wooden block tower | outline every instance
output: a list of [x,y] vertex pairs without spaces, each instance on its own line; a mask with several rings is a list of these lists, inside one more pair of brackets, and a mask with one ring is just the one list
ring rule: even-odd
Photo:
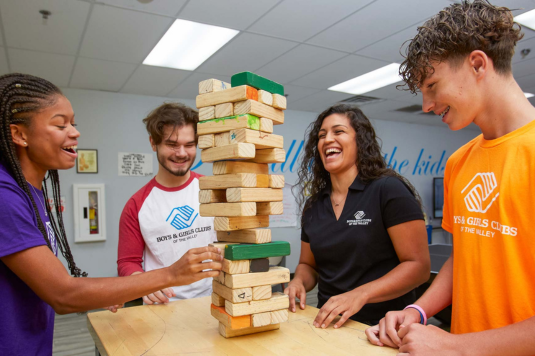
[[283,136],[273,134],[273,125],[283,124],[286,101],[283,87],[279,84],[249,72],[244,72],[233,75],[230,84],[214,79],[205,80],[199,84],[199,95],[196,100],[200,121],[197,129],[202,162],[213,162],[213,176],[200,177],[200,216],[215,217],[214,221],[218,242],[213,244],[225,251],[222,272],[213,282],[211,313],[219,322],[219,333],[226,338],[279,329],[280,323],[288,320],[289,298],[281,293],[272,293],[272,285],[289,282],[290,270],[282,267],[270,267],[268,257],[290,255],[290,246],[288,242],[277,241],[271,242],[271,229],[261,229],[269,226],[269,216],[283,213],[283,199],[284,175],[269,175],[268,163],[284,163]]

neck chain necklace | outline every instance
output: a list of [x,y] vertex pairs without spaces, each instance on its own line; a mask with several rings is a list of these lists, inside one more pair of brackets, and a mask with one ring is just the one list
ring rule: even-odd
[[344,199],[338,203],[334,200],[332,193],[331,194],[331,199],[334,204],[335,204],[335,208],[336,207],[340,205],[340,203],[344,202],[347,197],[348,196],[344,197]]
[[45,216],[49,216],[47,214],[47,211],[44,202],[42,202],[40,197],[36,190],[31,183],[27,181],[30,186],[34,192],[38,199],[40,203],[43,208],[43,209]]

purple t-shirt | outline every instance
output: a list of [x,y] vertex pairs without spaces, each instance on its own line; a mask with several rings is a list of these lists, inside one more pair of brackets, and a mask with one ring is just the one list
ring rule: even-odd
[[[54,320],[55,314],[53,309],[38,296],[0,260],[0,355],[52,355]],[[4,165],[0,163],[0,258],[37,246],[46,245],[46,241],[38,228],[37,221],[30,199],[27,195],[18,185]],[[46,229],[54,251],[57,257],[57,242],[49,220],[44,211],[44,197],[41,191],[29,185],[29,189],[33,196]]]

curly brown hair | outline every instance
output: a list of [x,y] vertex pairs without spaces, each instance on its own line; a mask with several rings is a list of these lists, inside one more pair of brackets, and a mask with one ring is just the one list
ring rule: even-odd
[[480,50],[486,53],[493,63],[497,73],[504,74],[512,73],[511,62],[516,44],[523,36],[519,25],[514,22],[511,10],[505,7],[498,7],[491,4],[486,0],[475,0],[471,2],[464,0],[462,2],[451,5],[445,8],[418,28],[418,33],[413,39],[408,41],[405,58],[400,67],[400,74],[411,92],[416,93],[428,75],[435,71],[431,62],[448,60],[453,67],[458,67],[466,56],[475,50]]
[[197,111],[180,103],[167,102],[150,112],[148,116],[142,120],[146,127],[147,131],[157,145],[161,143],[163,139],[163,133],[166,126],[172,126],[174,131],[177,127],[181,127],[185,125],[193,125],[196,141],[197,139],[197,124],[199,120],[198,113]]
[[319,198],[323,189],[331,184],[330,175],[324,166],[317,148],[319,140],[318,135],[324,119],[333,114],[341,114],[347,116],[356,134],[356,142],[358,151],[357,162],[358,175],[364,183],[386,176],[396,177],[402,181],[414,195],[421,207],[421,200],[417,191],[408,180],[387,166],[381,151],[380,140],[377,136],[371,122],[357,106],[344,104],[337,104],[322,112],[315,121],[310,124],[305,134],[306,141],[303,158],[298,171],[298,183],[292,188],[302,214]]

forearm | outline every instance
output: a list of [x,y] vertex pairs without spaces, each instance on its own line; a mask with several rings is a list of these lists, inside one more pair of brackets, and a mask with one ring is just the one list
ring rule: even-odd
[[415,303],[422,308],[426,313],[427,317],[430,317],[436,314],[448,306],[452,303],[453,270],[453,255],[450,256],[441,269],[431,285],[428,289]]
[[377,303],[393,299],[401,296],[409,292],[429,279],[429,269],[428,265],[420,261],[404,261],[397,266],[384,276],[378,279],[358,287],[354,291],[365,298],[366,303]]
[[481,332],[457,335],[459,347],[466,355],[484,355],[489,356],[500,355],[531,355],[535,354],[535,339],[533,336],[535,332],[535,317],[528,318],[530,319],[500,328]]
[[311,290],[316,286],[318,274],[317,274],[316,270],[309,265],[304,263],[300,263],[296,268],[294,276],[294,280],[298,280],[302,282],[307,292]]

